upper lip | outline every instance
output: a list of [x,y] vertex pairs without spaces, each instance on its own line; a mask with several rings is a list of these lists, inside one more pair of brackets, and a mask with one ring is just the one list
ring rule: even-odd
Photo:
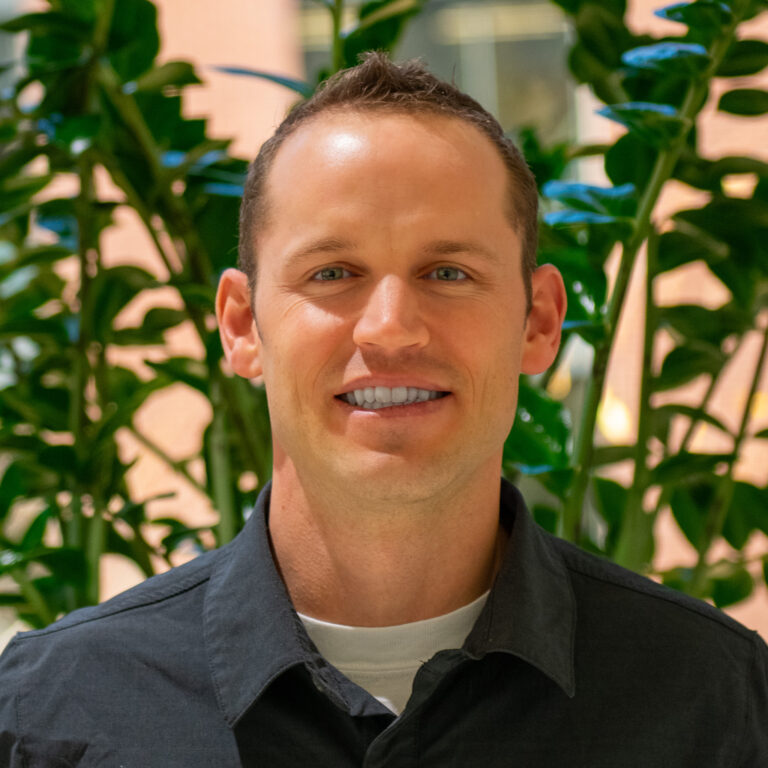
[[354,379],[343,385],[343,388],[338,391],[336,395],[341,395],[368,387],[376,387],[378,386],[392,388],[399,387],[411,387],[419,389],[442,392],[450,391],[438,383],[417,375],[404,375],[371,375]]

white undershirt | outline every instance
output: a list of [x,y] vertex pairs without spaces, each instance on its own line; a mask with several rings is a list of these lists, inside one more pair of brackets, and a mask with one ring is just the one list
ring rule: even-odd
[[362,627],[334,624],[299,614],[308,634],[324,658],[355,683],[367,691],[396,714],[400,714],[410,696],[414,678],[420,666],[440,650],[460,648],[479,616],[488,596],[487,592],[473,602],[450,613],[430,619],[400,625],[381,627]]

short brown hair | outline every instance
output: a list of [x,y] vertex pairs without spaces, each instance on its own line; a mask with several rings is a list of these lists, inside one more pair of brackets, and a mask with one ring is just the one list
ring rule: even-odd
[[347,109],[355,111],[382,111],[411,114],[432,114],[458,118],[479,128],[496,146],[507,169],[509,177],[508,217],[521,238],[522,254],[522,269],[528,312],[531,305],[531,275],[536,266],[538,193],[535,180],[521,153],[504,133],[498,121],[477,102],[454,86],[436,77],[418,59],[395,64],[382,52],[370,52],[362,55],[360,64],[337,73],[319,87],[312,97],[296,106],[263,145],[248,171],[240,212],[240,230],[238,267],[247,275],[252,295],[256,285],[257,263],[254,245],[258,229],[264,226],[267,215],[266,180],[276,154],[283,142],[302,124],[324,112]]

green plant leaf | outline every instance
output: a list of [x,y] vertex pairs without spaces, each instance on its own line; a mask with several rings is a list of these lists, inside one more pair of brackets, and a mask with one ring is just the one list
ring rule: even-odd
[[768,112],[768,91],[759,89],[743,88],[729,91],[722,95],[718,104],[718,110],[738,115],[747,116],[758,116]]
[[596,505],[599,513],[611,528],[620,524],[623,516],[623,510],[626,509],[628,489],[619,483],[596,475],[592,481]]
[[26,600],[22,595],[18,594],[0,593],[0,606],[5,607],[10,607],[15,609],[17,613],[22,613],[25,609],[29,610]]
[[707,237],[703,233],[699,234],[690,233],[679,230],[671,230],[659,236],[657,248],[657,274],[674,269],[684,264],[699,260],[711,264],[726,259],[729,255],[729,249],[722,241]]
[[657,153],[655,149],[632,133],[628,133],[618,139],[608,151],[605,156],[605,170],[610,180],[616,185],[632,184],[638,190],[644,190],[651,175]]
[[754,587],[753,577],[743,566],[722,561],[715,565],[713,571],[718,572],[726,571],[726,575],[712,577],[711,594],[715,605],[720,609],[742,601],[752,594]]
[[172,381],[180,381],[208,396],[210,391],[209,371],[204,362],[192,358],[174,357],[162,362],[147,361],[148,365]]
[[0,24],[0,30],[11,33],[22,32],[28,32],[33,35],[40,36],[60,35],[83,41],[89,39],[92,30],[90,25],[77,20],[66,14],[52,11],[47,12],[31,13],[16,17]]
[[70,445],[49,445],[42,449],[38,454],[37,460],[41,466],[54,472],[60,475],[77,475],[78,467],[77,455],[74,446]]
[[184,61],[171,61],[146,71],[133,83],[133,87],[123,87],[127,92],[140,91],[157,91],[169,86],[180,87],[193,84],[198,84],[202,82],[197,76],[191,63]]
[[568,302],[566,321],[580,323],[586,322],[591,324],[602,321],[601,311],[606,299],[607,283],[604,270],[590,261],[590,254],[584,249],[542,247],[539,252],[539,264],[551,263],[564,275]]
[[623,240],[630,236],[633,230],[633,220],[629,217],[619,217],[587,211],[567,209],[545,213],[544,220],[550,227],[562,227],[580,229],[600,228],[606,232],[615,240]]
[[715,0],[697,0],[697,2],[683,3],[678,3],[655,10],[654,14],[661,18],[685,24],[693,29],[709,28],[719,31],[732,19],[732,12],[726,3]]
[[392,51],[400,38],[409,19],[418,14],[425,0],[369,0],[360,5],[357,24],[343,33],[343,53],[346,66],[353,66],[358,63],[358,58],[362,53],[372,50],[383,50]]
[[88,579],[87,565],[82,550],[66,547],[52,549],[44,549],[30,554],[30,560],[40,563],[49,569],[58,581],[83,587]]
[[108,55],[111,64],[123,82],[135,80],[150,68],[159,49],[159,40],[157,28],[157,8],[148,0],[121,0],[115,3],[111,22],[108,45]]
[[52,517],[53,511],[49,506],[36,516],[29,525],[19,545],[19,549],[23,551],[39,550],[43,545],[43,539],[48,520]]
[[664,360],[661,371],[652,383],[654,390],[658,391],[677,387],[703,374],[716,375],[722,367],[725,361],[723,353],[718,349],[709,344],[692,342],[688,344],[676,347],[670,351]]
[[681,416],[686,417],[695,422],[705,422],[727,434],[731,434],[729,430],[716,418],[703,409],[676,403],[670,403],[651,409],[651,430],[653,434],[657,435],[662,442],[666,444],[672,419]]
[[754,529],[760,530],[768,536],[768,484],[760,487],[749,484],[742,484],[737,483],[736,486],[739,490],[738,498],[749,519],[749,525]]
[[[768,492],[764,489],[748,483],[736,481],[733,486],[733,491],[723,527],[723,536],[730,545],[739,551],[744,547],[755,528],[760,528],[761,516],[765,515],[766,505],[768,501]],[[768,524],[763,523],[763,527],[768,529]]]
[[637,137],[654,147],[664,147],[684,133],[690,127],[690,121],[680,115],[676,108],[670,105],[650,102],[628,102],[621,104],[614,104],[597,110],[598,114],[626,126]]
[[[670,507],[673,515],[680,529],[694,547],[698,548],[703,536],[707,511],[714,497],[714,490],[710,480],[686,485],[676,484],[670,498]],[[672,483],[677,483],[673,478]]]
[[[29,468],[19,461],[11,460],[0,477],[0,523],[5,518],[13,503],[19,498],[30,498],[34,496],[32,489],[33,483],[34,471]],[[4,441],[4,451],[9,452],[10,446]],[[7,453],[8,457],[11,458],[11,454]]]
[[561,403],[551,398],[544,392],[521,380],[519,392],[517,415],[511,432],[505,443],[503,458],[505,463],[514,465],[527,467],[525,473],[532,473],[534,468],[544,467],[557,469],[566,467],[568,463],[567,445],[570,432],[570,420]]
[[40,176],[20,175],[0,180],[0,209],[4,212],[10,211],[25,203],[30,202],[33,197],[50,183],[54,176],[47,174]]
[[574,24],[580,43],[595,57],[604,63],[608,67],[615,69],[620,63],[621,53],[632,45],[632,38],[623,22],[621,14],[604,3],[584,2],[579,5],[574,17]]
[[708,477],[712,475],[720,464],[727,463],[733,460],[733,454],[690,453],[682,450],[677,454],[664,459],[651,471],[651,483],[660,485],[681,483],[690,481],[702,476]]
[[95,21],[97,14],[98,0],[58,0],[58,4],[65,13],[72,18],[87,22],[91,22]]
[[768,428],[761,430],[754,435],[755,439],[756,438],[768,439]]
[[577,40],[571,48],[568,57],[568,66],[577,82],[589,84],[601,100],[608,102],[614,101],[615,83],[615,73],[613,69],[605,64],[603,60],[592,52],[583,44]]
[[[701,208],[680,211],[673,215],[676,220],[686,222],[728,244],[731,248],[730,261],[735,261],[743,273],[753,258],[761,253],[765,238],[768,234],[768,202],[755,198],[742,199],[738,198],[716,197],[705,206]],[[758,264],[759,260],[754,258],[752,265]]]
[[314,89],[309,83],[289,77],[263,71],[240,67],[224,66],[210,66],[211,69],[224,73],[239,76],[244,76],[267,80],[283,86],[298,93],[305,98],[309,98],[312,94]]
[[717,76],[726,77],[746,76],[758,73],[768,64],[768,43],[762,40],[748,39],[736,40],[730,47],[724,59],[716,72]]
[[540,504],[534,504],[532,510],[532,514],[536,523],[550,533],[555,533],[559,518],[559,513],[557,509],[548,505]]
[[647,46],[637,47],[623,53],[621,59],[624,64],[633,68],[653,70],[675,75],[682,78],[690,77],[699,74],[708,66],[709,56],[705,47],[697,43],[668,42],[664,41]]
[[175,518],[165,517],[153,519],[152,523],[156,525],[162,525],[170,527],[170,532],[163,538],[161,543],[168,555],[180,546],[179,545],[185,541],[191,541],[198,552],[203,552],[205,549],[200,537],[200,533],[211,529],[206,527],[190,527]]
[[591,346],[595,346],[603,341],[606,337],[606,327],[604,322],[596,322],[576,320],[566,320],[562,326],[563,335],[573,333],[580,337]]
[[568,163],[568,146],[564,141],[550,146],[545,146],[542,142],[536,128],[532,126],[524,126],[517,131],[517,142],[533,174],[540,189],[547,181],[561,177]]
[[732,303],[713,310],[697,305],[679,305],[656,308],[659,325],[669,327],[689,340],[702,340],[717,347],[726,337],[732,334],[740,334],[750,329],[752,325],[750,314]]
[[140,268],[133,266],[124,265],[100,270],[91,285],[92,297],[92,304],[91,308],[96,339],[102,341],[109,340],[111,333],[111,324],[119,312],[142,290],[156,287],[158,283],[151,274]]
[[139,326],[121,329],[112,332],[110,341],[114,343],[124,345],[135,345],[160,344],[164,343],[164,332],[189,319],[188,314],[183,310],[159,307],[148,310]]
[[593,463],[596,467],[628,460],[635,458],[636,448],[634,445],[606,445],[593,448]]
[[565,182],[554,180],[544,184],[542,191],[545,196],[557,200],[566,205],[579,210],[619,217],[631,217],[635,214],[637,205],[636,190],[633,184],[625,184],[615,187],[605,187],[573,182]]

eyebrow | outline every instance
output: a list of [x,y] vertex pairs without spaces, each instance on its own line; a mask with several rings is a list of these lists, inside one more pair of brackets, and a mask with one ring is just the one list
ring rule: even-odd
[[355,248],[355,242],[348,240],[344,240],[333,237],[324,237],[304,245],[289,253],[285,260],[285,264],[289,266],[299,264],[306,259],[319,253],[334,253],[352,250]]
[[[426,244],[421,250],[424,257],[439,257],[462,253],[471,253],[479,255],[493,262],[499,262],[499,256],[479,243],[472,241],[446,240],[438,240]],[[298,248],[287,255],[285,262],[288,266],[299,264],[306,259],[319,253],[335,253],[353,251],[357,247],[354,241],[331,237],[323,237]]]
[[429,243],[421,251],[427,256],[448,256],[459,253],[470,253],[479,255],[493,262],[499,262],[498,255],[479,243],[472,241],[439,240]]

